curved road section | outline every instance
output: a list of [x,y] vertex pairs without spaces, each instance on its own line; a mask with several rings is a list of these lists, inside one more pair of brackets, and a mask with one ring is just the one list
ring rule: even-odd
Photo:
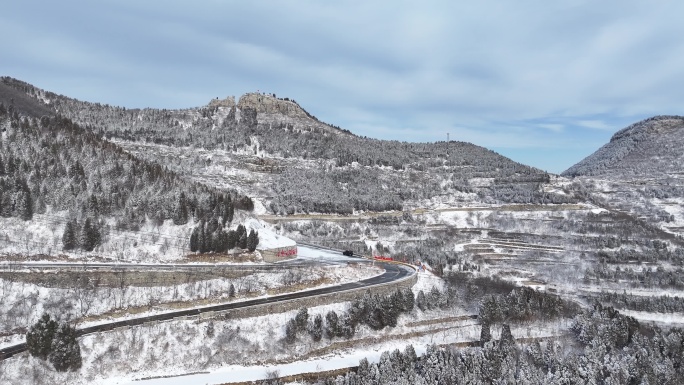
[[[392,263],[376,263],[386,270],[384,274],[356,282],[316,289],[303,291],[239,302],[229,303],[159,314],[108,323],[84,328],[77,330],[77,335],[81,336],[104,331],[108,331],[117,328],[141,325],[149,322],[170,320],[181,317],[194,316],[209,312],[226,311],[277,302],[298,299],[351,290],[379,285],[401,280],[415,274],[415,270],[405,265]],[[0,352],[0,361],[27,350],[26,344],[22,343],[4,348]]]

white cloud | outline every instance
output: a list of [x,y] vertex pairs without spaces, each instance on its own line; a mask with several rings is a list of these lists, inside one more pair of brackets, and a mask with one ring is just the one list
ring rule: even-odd
[[615,127],[613,127],[603,121],[599,120],[579,120],[577,123],[579,126],[593,129],[604,130],[615,130]]

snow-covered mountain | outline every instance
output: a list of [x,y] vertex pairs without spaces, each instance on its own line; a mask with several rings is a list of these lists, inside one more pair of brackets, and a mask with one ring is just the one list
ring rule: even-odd
[[681,235],[684,230],[684,134],[684,116],[656,116],[631,125],[615,133],[609,142],[589,156],[565,171],[562,175],[575,178],[583,182],[596,199],[606,207],[618,209],[655,224],[672,233]]
[[563,176],[599,176],[611,179],[638,177],[659,177],[681,173],[684,162],[684,116],[656,116],[631,125],[615,133],[609,142],[592,154],[563,172]]
[[[13,79],[5,78],[4,82],[25,93],[56,113],[67,117],[109,139],[116,139],[118,145],[152,162],[159,162],[179,173],[217,186],[215,175],[206,176],[219,162],[227,172],[229,164],[241,166],[253,165],[248,178],[237,181],[236,185],[247,185],[241,193],[262,198],[265,209],[275,214],[311,212],[348,214],[357,211],[386,211],[422,206],[431,202],[447,200],[451,203],[570,203],[574,198],[543,190],[542,185],[550,179],[545,172],[513,161],[485,148],[462,142],[412,143],[365,138],[320,121],[292,100],[271,95],[251,93],[241,96],[237,101],[232,97],[212,100],[207,106],[180,110],[130,109],[79,101],[42,90]],[[198,150],[207,154],[202,162],[191,161]],[[174,161],[160,161],[160,154],[174,153]]]

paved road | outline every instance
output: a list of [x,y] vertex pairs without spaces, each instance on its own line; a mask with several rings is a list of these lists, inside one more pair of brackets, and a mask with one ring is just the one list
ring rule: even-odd
[[[223,311],[282,301],[309,297],[367,287],[403,279],[415,273],[415,271],[409,267],[397,264],[375,262],[381,267],[385,269],[385,273],[381,275],[360,281],[306,291],[302,291],[270,297],[259,298],[253,300],[216,305],[165,313],[132,319],[123,320],[80,329],[77,332],[79,336],[130,326],[140,325],[149,322],[170,320],[176,318],[188,316],[195,316],[206,312]],[[13,345],[0,350],[0,360],[11,357],[26,350],[26,344]]]

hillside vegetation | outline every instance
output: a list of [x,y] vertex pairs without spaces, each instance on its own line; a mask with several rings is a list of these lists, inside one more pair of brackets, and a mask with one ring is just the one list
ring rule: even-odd
[[592,154],[563,172],[562,175],[571,177],[580,176],[601,176],[613,179],[620,179],[625,177],[646,176],[652,177],[681,172],[681,166],[684,159],[684,116],[656,116],[631,125],[615,133],[609,142]]
[[[45,106],[35,101],[10,96],[16,94],[3,82],[0,87],[0,125],[2,132],[0,139],[0,215],[6,218],[15,217],[25,221],[33,220],[34,214],[49,214],[64,231],[62,250],[80,248],[90,251],[103,242],[110,230],[125,231],[137,231],[148,222],[159,225],[170,219],[176,225],[218,219],[224,226],[232,221],[235,209],[252,210],[253,204],[250,199],[233,191],[215,189],[186,179],[158,164],[139,159],[98,135],[89,127],[84,127],[61,115],[32,115],[45,113]],[[18,242],[17,236],[4,233],[4,242]]]
[[[442,196],[459,196],[465,201],[487,203],[573,203],[575,198],[542,191],[542,184],[549,181],[549,176],[543,171],[517,163],[490,150],[465,142],[412,143],[371,139],[354,135],[349,132],[321,122],[290,99],[279,99],[272,95],[246,94],[235,104],[232,100],[214,101],[205,107],[176,110],[129,109],[79,101],[42,90],[14,79],[4,78],[5,83],[24,92],[59,113],[109,139],[114,138],[128,142],[154,144],[176,148],[199,148],[210,151],[223,150],[272,160],[271,181],[262,195],[272,198],[265,206],[275,214],[314,212],[348,214],[358,210],[369,211],[402,210],[407,204]],[[192,177],[197,166],[181,160],[174,170]],[[153,162],[158,161],[157,154],[149,153],[139,155]],[[287,169],[279,165],[289,159],[299,160],[299,164],[288,163]],[[127,143],[119,143],[126,149]]]

